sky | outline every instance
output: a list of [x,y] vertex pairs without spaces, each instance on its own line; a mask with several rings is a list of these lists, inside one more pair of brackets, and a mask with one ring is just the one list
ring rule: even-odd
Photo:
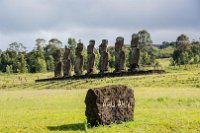
[[90,39],[96,40],[96,46],[98,46],[102,39],[108,39],[109,44],[114,44],[117,36],[124,36],[126,44],[130,44],[131,36],[132,34],[144,29],[150,33],[154,44],[160,44],[164,41],[175,41],[178,36],[183,33],[189,36],[191,41],[193,39],[198,40],[200,37],[200,0],[0,0],[0,49],[4,50],[8,48],[10,43],[15,42],[23,43],[29,50],[35,47],[35,40],[38,38],[43,38],[47,41],[53,38],[57,38],[63,42],[63,45],[67,45],[67,39],[70,37],[80,40],[86,45],[88,45]]

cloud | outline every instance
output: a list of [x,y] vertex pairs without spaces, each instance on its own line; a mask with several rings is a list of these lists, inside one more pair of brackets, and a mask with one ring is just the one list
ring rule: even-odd
[[193,38],[198,38],[200,26],[200,10],[198,6],[200,3],[198,0],[128,0],[63,0],[56,0],[52,1],[48,0],[1,0],[0,3],[1,6],[0,11],[0,31],[1,49],[5,49],[10,42],[15,41],[19,41],[31,48],[34,46],[34,40],[39,37],[43,37],[47,40],[52,37],[56,37],[66,43],[68,37],[74,37],[78,39],[82,39],[87,45],[89,39],[96,39],[98,44],[103,38],[107,38],[112,43],[114,43],[116,37],[120,35],[125,37],[127,43],[129,43],[131,34],[142,29],[147,29],[152,35],[153,41],[156,43],[160,43],[165,40],[172,41],[181,33],[186,33]]

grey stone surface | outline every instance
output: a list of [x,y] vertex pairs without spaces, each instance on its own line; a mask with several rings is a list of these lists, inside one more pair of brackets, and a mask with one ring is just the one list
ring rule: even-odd
[[56,49],[56,53],[55,58],[56,56],[55,63],[55,67],[54,74],[56,78],[59,78],[63,76],[62,72],[63,74],[63,67],[62,58],[62,54],[60,49],[58,49],[57,51]]
[[133,34],[132,36],[131,45],[131,50],[130,65],[130,69],[128,70],[133,71],[135,71],[139,69],[139,65],[137,64],[139,64],[140,54],[140,50],[138,46],[139,46],[139,38],[137,34]]
[[123,50],[124,42],[124,38],[122,37],[118,37],[116,38],[115,49],[115,72],[119,72],[124,71],[125,67],[125,52]]
[[76,56],[75,65],[74,69],[76,77],[77,76],[79,76],[83,74],[83,57],[82,53],[83,49],[83,43],[79,42],[77,45],[75,52]]
[[87,74],[93,74],[95,70],[95,56],[94,52],[95,40],[90,40],[89,44],[87,48],[87,56],[88,54],[87,63]]
[[113,86],[107,86],[99,88],[91,89],[88,90],[85,100],[86,108],[85,114],[87,118],[88,123],[90,123],[92,127],[93,126],[100,124],[107,125],[114,123],[120,123],[126,121],[133,120],[134,118],[134,110],[135,104],[134,93],[132,89],[126,86],[120,85],[115,85]]
[[70,50],[66,45],[65,47],[64,58],[63,65],[63,69],[64,73],[63,71],[64,75],[63,73],[64,77],[70,77],[71,75],[71,63],[70,54]]
[[102,42],[99,47],[100,59],[99,65],[100,71],[100,73],[103,73],[108,71],[108,67],[109,63],[108,64],[109,59],[107,50],[108,40],[104,39],[103,41],[102,39]]

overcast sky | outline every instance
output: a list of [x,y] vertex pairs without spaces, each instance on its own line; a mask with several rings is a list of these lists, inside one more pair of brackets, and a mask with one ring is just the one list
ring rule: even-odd
[[102,39],[108,39],[111,44],[114,44],[116,36],[121,36],[125,37],[125,43],[130,44],[131,34],[136,33],[140,30],[145,29],[151,34],[152,39],[155,44],[159,44],[163,41],[175,41],[178,35],[185,33],[192,39],[198,39],[200,36],[200,0],[0,0],[0,49],[6,49],[10,43],[17,41],[22,43],[31,50],[34,47],[36,38],[43,38],[48,41],[51,38],[57,38],[61,40],[65,46],[68,37],[73,37],[78,40],[80,39],[87,45],[90,39],[95,39],[97,47]]

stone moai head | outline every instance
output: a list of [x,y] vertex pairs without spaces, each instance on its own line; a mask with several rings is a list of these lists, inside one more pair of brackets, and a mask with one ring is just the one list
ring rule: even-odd
[[83,50],[83,43],[79,42],[77,45],[76,49],[76,53],[77,57],[79,54],[80,56]]
[[103,39],[101,44],[101,48],[102,52],[107,52],[108,40],[104,39]]
[[139,36],[137,34],[133,34],[132,37],[131,44],[131,48],[136,47],[138,47],[139,43]]
[[122,37],[118,37],[116,38],[115,49],[117,51],[121,51],[123,47],[124,43],[124,38]]
[[87,47],[87,53],[89,54],[93,53],[95,44],[95,40],[91,40],[90,39],[89,44]]
[[67,59],[68,59],[70,54],[70,49],[66,46],[65,45],[65,49],[64,58]]

